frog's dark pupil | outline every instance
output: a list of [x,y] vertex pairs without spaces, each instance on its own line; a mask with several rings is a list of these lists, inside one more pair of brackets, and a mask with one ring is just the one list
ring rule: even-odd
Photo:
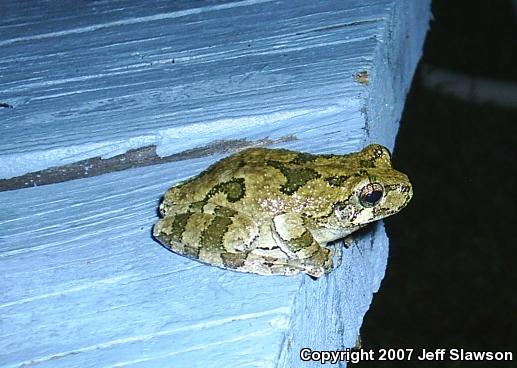
[[373,204],[377,202],[381,199],[382,195],[382,192],[380,191],[374,191],[372,192],[367,194],[363,197],[363,201],[367,202],[368,203]]
[[381,199],[383,195],[383,189],[381,185],[377,183],[370,183],[361,189],[359,196],[360,203],[365,207],[372,207],[376,205]]

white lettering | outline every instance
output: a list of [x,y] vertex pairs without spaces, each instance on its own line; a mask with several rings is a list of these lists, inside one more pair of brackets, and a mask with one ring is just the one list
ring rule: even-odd
[[323,350],[323,351],[312,350],[309,348],[302,348],[299,354],[301,361],[317,361],[323,364],[329,363],[334,364],[338,363],[340,361],[345,361],[353,363],[357,363],[364,360],[374,360],[374,350],[362,350],[364,349],[355,350],[348,348],[344,350],[328,351]]
[[459,358],[458,349],[451,349],[449,352],[449,359],[455,361],[461,359]]
[[304,348],[300,350],[300,359],[303,361],[307,361],[311,360],[311,349],[307,348]]
[[485,352],[481,351],[467,351],[463,349],[451,349],[449,352],[449,359],[455,361],[459,360],[466,361],[481,361],[498,360],[513,361],[513,352],[493,352],[489,351]]

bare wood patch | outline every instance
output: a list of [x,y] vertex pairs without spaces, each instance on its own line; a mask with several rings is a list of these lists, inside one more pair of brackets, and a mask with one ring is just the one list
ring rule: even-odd
[[163,157],[158,156],[156,152],[156,146],[152,145],[130,150],[122,154],[104,159],[99,156],[83,160],[70,164],[50,168],[7,179],[0,179],[0,191],[6,191],[56,183],[82,178],[96,176],[111,172],[121,171],[127,169],[198,158],[215,154],[234,152],[250,147],[263,146],[297,140],[295,136],[287,135],[276,139],[265,138],[254,141],[250,141],[246,139],[223,140],[215,141],[207,145],[187,150]]

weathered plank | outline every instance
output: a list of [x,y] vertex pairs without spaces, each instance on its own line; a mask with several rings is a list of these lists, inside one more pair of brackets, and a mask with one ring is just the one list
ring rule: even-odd
[[[303,141],[295,147],[319,151],[351,151],[364,143],[365,113],[370,89],[358,82],[357,73],[366,72],[378,86],[393,77],[389,71],[378,72],[374,67],[376,56],[379,70],[387,59],[379,53],[399,39],[388,38],[401,27],[389,23],[395,15],[400,22],[403,14],[393,14],[410,6],[417,11],[419,7],[385,0],[377,1],[320,2],[296,1],[285,3],[268,0],[222,2],[156,2],[150,7],[146,1],[121,3],[99,2],[75,4],[55,3],[51,6],[22,1],[3,9],[0,43],[3,56],[0,61],[0,102],[10,103],[15,109],[0,109],[3,125],[0,140],[0,178],[7,178],[96,156],[109,157],[143,146],[156,145],[159,155],[169,155],[222,139],[247,138],[252,140],[266,136],[274,139],[289,134]],[[419,50],[414,50],[415,55],[401,55],[390,62],[408,63],[408,67],[388,65],[400,72],[415,64]],[[396,76],[405,82],[400,86],[406,90],[409,77]],[[393,145],[393,132],[384,144]]]
[[334,2],[248,0],[240,1],[119,2],[45,3],[19,1],[3,9],[0,24],[0,104],[0,123],[0,178],[7,178],[95,157],[110,158],[133,149],[156,146],[157,153],[173,162],[45,186],[0,193],[0,367],[130,367],[182,366],[289,367],[301,365],[298,356],[301,347],[332,350],[353,346],[364,315],[385,271],[388,243],[381,223],[359,236],[353,247],[344,250],[342,267],[323,279],[268,277],[235,273],[205,266],[170,253],[153,241],[150,232],[159,198],[170,185],[195,174],[245,141],[279,142],[278,146],[315,152],[350,152],[373,140],[392,148],[405,95],[420,53],[429,15],[429,2],[381,0]]
[[[206,166],[207,158],[190,161],[189,165],[174,163],[46,186],[0,193],[0,225],[2,229],[0,263],[2,271],[0,308],[1,316],[0,362],[2,367],[18,367],[31,364],[44,367],[155,366],[165,362],[171,366],[185,366],[189,362],[197,366],[218,367],[225,362],[232,362],[233,366],[274,366],[286,339],[290,339],[289,347],[294,350],[299,343],[308,340],[303,334],[314,334],[324,347],[330,335],[340,339],[342,334],[355,336],[360,323],[348,318],[366,313],[369,298],[362,298],[361,294],[371,295],[377,289],[385,264],[387,247],[370,244],[373,234],[366,234],[358,246],[345,250],[344,265],[330,277],[317,281],[304,277],[268,277],[230,272],[201,264],[172,254],[151,239],[150,228],[156,217],[156,208],[161,193],[173,182],[184,177],[182,170],[198,170]],[[384,232],[379,228],[376,233],[386,242]],[[343,274],[353,275],[343,280]]]

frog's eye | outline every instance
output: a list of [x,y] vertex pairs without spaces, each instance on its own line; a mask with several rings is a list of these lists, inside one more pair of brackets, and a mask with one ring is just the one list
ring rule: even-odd
[[382,198],[384,193],[384,189],[382,185],[378,183],[370,183],[360,189],[358,197],[360,202],[363,207],[373,207],[379,203]]

